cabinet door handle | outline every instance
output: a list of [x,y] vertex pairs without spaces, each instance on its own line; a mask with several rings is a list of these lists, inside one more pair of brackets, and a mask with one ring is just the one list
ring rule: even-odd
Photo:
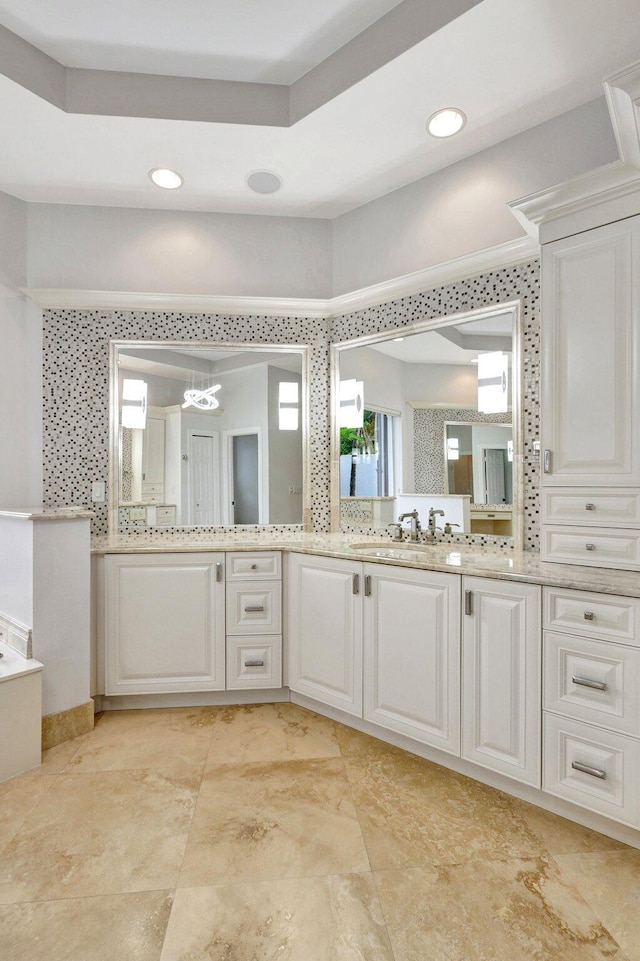
[[252,606],[246,606],[244,609],[245,613],[251,613],[264,612],[264,605],[254,605]]
[[584,611],[584,619],[590,621],[594,621],[595,617],[594,612],[590,611]]
[[543,469],[544,473],[551,473],[551,467],[552,453],[550,449],[545,449],[543,453]]
[[354,595],[358,595],[360,590],[360,575],[354,572],[352,582],[352,592]]
[[464,611],[465,615],[470,615],[473,613],[472,594],[472,590],[465,590],[464,603]]
[[593,503],[586,503],[585,506],[585,510],[590,511],[595,511],[597,506]]
[[596,545],[592,543],[587,543],[585,546],[587,551],[595,551],[596,549]]
[[260,667],[264,666],[264,660],[246,660],[244,663],[246,667]]
[[582,763],[577,761],[572,761],[571,767],[576,770],[602,780],[606,780],[607,775],[605,771]]
[[572,675],[572,683],[601,691],[605,691],[608,685],[604,682],[597,681],[577,675]]
[[366,597],[370,597],[372,593],[372,580],[371,575],[365,575],[365,588],[364,593]]
[[216,567],[216,581],[221,583],[222,579],[222,575],[223,571],[221,562],[216,562],[215,569]]

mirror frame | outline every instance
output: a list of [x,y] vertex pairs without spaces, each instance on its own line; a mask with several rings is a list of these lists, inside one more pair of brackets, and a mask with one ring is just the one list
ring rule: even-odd
[[[310,355],[311,347],[307,344],[283,344],[249,343],[229,341],[165,341],[110,339],[109,344],[109,455],[108,478],[108,534],[113,535],[132,533],[130,529],[118,527],[118,517],[120,481],[120,462],[119,415],[120,403],[118,377],[118,351],[124,348],[176,349],[193,348],[254,352],[287,353],[299,353],[301,357],[302,388],[301,393],[302,459],[302,519],[299,525],[303,532],[311,531],[311,508],[309,428]],[[231,529],[224,525],[196,527],[182,524],[177,530]],[[240,529],[277,527],[281,524],[263,525],[236,525]],[[147,533],[155,532],[156,528],[144,528]],[[299,526],[288,524],[283,526]]]
[[[345,350],[356,347],[365,347],[391,340],[399,336],[405,337],[467,322],[479,320],[498,314],[510,314],[512,318],[513,341],[512,346],[512,422],[514,449],[513,472],[514,499],[513,506],[513,531],[512,538],[515,549],[522,550],[524,543],[524,462],[522,353],[523,349],[522,308],[520,298],[502,303],[421,321],[402,327],[396,327],[332,344],[330,350],[330,382],[331,400],[330,421],[331,443],[331,532],[340,532],[340,476],[339,443],[340,439],[339,414],[340,354]],[[469,532],[460,535],[452,534],[452,538],[469,536]],[[486,539],[494,535],[480,535]]]

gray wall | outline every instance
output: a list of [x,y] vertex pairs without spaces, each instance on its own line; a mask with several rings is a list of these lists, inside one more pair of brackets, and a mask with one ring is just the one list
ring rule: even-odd
[[333,221],[333,293],[338,295],[444,262],[518,238],[524,233],[506,204],[527,194],[572,178],[619,158],[604,98],[600,98],[501,143],[345,214]]
[[19,292],[18,288],[26,285],[27,257],[27,204],[0,192],[0,505],[4,507],[20,507],[40,504],[41,498],[42,475],[41,460],[42,434],[41,395],[41,341],[42,335],[40,311]]

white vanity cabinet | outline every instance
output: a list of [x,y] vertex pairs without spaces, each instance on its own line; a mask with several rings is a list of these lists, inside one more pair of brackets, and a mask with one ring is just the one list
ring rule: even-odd
[[544,587],[544,791],[626,824],[640,828],[640,599],[591,592]]
[[640,564],[640,217],[632,217],[547,244],[542,249],[542,513],[541,552],[543,560],[639,570]]
[[457,756],[460,752],[460,577],[454,574],[405,569],[384,565],[364,565],[364,717],[386,728],[403,734]]
[[454,754],[459,755],[459,643],[460,579],[458,575],[380,565],[373,565],[315,556],[292,554],[289,561],[289,643],[288,682],[291,690]]
[[262,688],[280,688],[282,683],[282,611],[281,556],[279,552],[230,552],[226,554],[226,686],[230,691]]
[[487,578],[463,577],[464,609],[462,632],[462,757],[475,763],[527,784],[540,787],[540,727],[541,707],[540,684],[540,587]]
[[362,717],[362,631],[363,615],[361,590],[363,586],[362,564],[333,558],[292,553],[289,557],[288,603],[288,682],[290,689],[358,717]]
[[107,555],[106,561],[105,609],[106,623],[105,675],[105,694],[112,695],[224,690],[225,686],[225,606],[224,553],[183,553]]

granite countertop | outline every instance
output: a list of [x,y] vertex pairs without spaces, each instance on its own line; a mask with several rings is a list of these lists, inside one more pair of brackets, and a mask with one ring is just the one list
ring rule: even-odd
[[52,521],[67,520],[90,519],[94,517],[94,513],[87,509],[80,507],[46,508],[41,506],[30,508],[0,509],[0,517],[12,517],[22,519],[40,521]]
[[200,533],[195,541],[189,533],[155,537],[151,535],[132,536],[124,534],[95,538],[92,545],[93,554],[162,553],[275,550],[315,554],[370,563],[381,563],[410,568],[498,578],[518,582],[594,591],[640,598],[640,573],[542,562],[537,552],[524,552],[454,544],[416,545],[418,551],[406,544],[395,544],[392,540],[346,533],[293,535],[266,531],[248,534],[225,532],[205,540]]

